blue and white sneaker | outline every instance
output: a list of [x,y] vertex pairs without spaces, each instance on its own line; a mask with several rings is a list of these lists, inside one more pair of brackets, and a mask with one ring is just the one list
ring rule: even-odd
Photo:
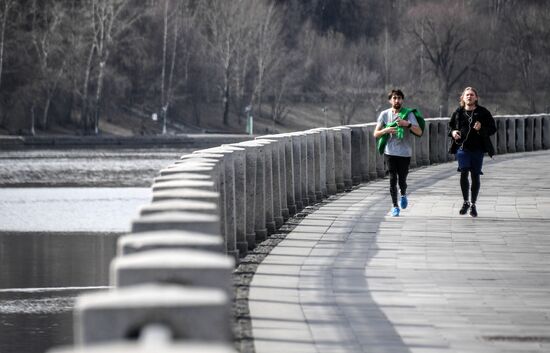
[[393,207],[391,213],[392,217],[398,217],[400,213],[400,211],[399,207]]
[[402,209],[406,209],[408,205],[408,200],[406,195],[402,195],[400,199],[400,206]]

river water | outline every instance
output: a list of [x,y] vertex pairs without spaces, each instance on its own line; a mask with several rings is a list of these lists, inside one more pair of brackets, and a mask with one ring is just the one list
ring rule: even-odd
[[80,293],[107,289],[109,264],[115,253],[117,238],[128,231],[141,206],[151,201],[150,182],[162,167],[166,167],[188,151],[172,149],[153,150],[106,150],[0,151],[0,353],[43,353],[53,346],[73,344],[73,329],[72,310],[75,298]]

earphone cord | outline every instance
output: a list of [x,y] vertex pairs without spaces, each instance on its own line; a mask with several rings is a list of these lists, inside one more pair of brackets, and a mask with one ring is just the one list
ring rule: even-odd
[[472,123],[473,116],[473,112],[471,117],[469,116],[465,113],[468,117],[469,119],[468,118],[469,125],[468,123],[469,128],[468,132],[465,138],[460,145],[460,149],[463,149],[463,146],[464,144],[467,140],[472,129],[471,123]]

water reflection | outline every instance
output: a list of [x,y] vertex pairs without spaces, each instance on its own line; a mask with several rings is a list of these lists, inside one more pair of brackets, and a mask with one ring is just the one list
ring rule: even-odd
[[105,290],[108,283],[109,264],[116,252],[116,240],[120,234],[106,233],[37,233],[4,231],[0,233],[0,353],[24,353],[44,352],[51,347],[73,343],[72,310],[75,296],[85,291]]

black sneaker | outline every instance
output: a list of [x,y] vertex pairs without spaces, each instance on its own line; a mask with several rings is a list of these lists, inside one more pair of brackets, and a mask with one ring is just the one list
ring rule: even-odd
[[467,201],[466,200],[463,204],[463,205],[459,212],[460,215],[465,215],[470,207],[470,203]]
[[470,216],[473,217],[477,217],[478,215],[475,204],[472,204],[470,210]]

